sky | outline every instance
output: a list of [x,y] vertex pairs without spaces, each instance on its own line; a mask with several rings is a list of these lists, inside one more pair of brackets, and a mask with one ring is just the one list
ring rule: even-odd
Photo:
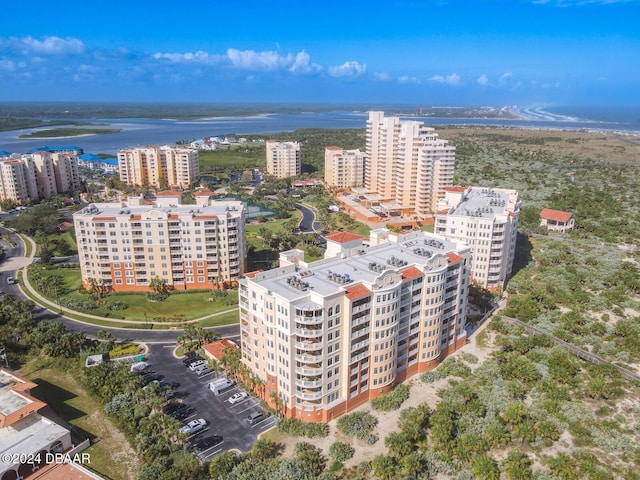
[[3,19],[0,28],[0,101],[197,102],[381,104],[405,104],[431,106],[575,105],[592,106],[640,105],[640,0],[269,0],[222,1],[216,0],[66,0],[62,2],[4,0],[1,10]]

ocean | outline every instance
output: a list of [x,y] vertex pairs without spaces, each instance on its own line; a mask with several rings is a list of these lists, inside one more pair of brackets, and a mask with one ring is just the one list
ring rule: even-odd
[[[119,133],[58,138],[34,139],[21,139],[17,137],[39,129],[28,129],[0,132],[0,151],[19,153],[44,146],[72,145],[82,148],[85,152],[97,154],[115,154],[119,149],[150,145],[174,144],[178,141],[198,139],[202,137],[251,134],[264,134],[291,131],[302,128],[366,128],[367,113],[363,111],[327,111],[262,115],[249,117],[228,117],[193,120],[155,119],[81,118],[73,120],[106,124],[100,128],[122,129]],[[513,107],[511,111],[521,119],[463,118],[403,117],[422,121],[432,127],[451,125],[458,126],[491,126],[544,129],[587,130],[615,131],[640,135],[640,110],[631,108],[537,106],[533,107]]]

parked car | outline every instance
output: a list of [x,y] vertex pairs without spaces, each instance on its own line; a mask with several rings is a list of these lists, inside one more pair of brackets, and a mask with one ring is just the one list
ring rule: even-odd
[[190,365],[189,363],[189,368],[191,371],[195,371],[199,367],[205,365],[207,365],[207,362],[204,360],[198,360],[194,362],[193,361]]
[[219,435],[215,435],[202,438],[193,443],[192,450],[197,453],[201,453],[216,445],[220,444],[223,440],[223,437]]
[[228,399],[229,403],[234,404],[239,402],[244,399],[248,396],[246,392],[240,392],[233,395]]
[[183,365],[187,367],[192,363],[199,360],[204,360],[203,358],[198,355],[193,355],[195,356],[190,356],[183,359],[182,361]]
[[173,381],[163,381],[159,382],[159,384],[160,387],[169,387],[173,389],[177,388],[181,385],[177,382]]
[[168,415],[170,415],[182,408],[186,407],[186,405],[180,402],[173,402],[166,404],[163,408],[163,412]]
[[257,424],[265,420],[269,415],[267,412],[263,411],[259,411],[251,414],[247,417],[247,422],[252,426]]
[[7,277],[7,283],[10,284],[16,284],[17,282],[15,278],[11,276]]
[[200,376],[204,376],[214,371],[206,365],[204,368],[200,368],[196,370],[197,375]]
[[184,406],[176,410],[172,413],[170,415],[174,418],[179,420],[183,420],[189,416],[190,416],[192,410],[189,406],[185,405]]
[[189,422],[185,425],[179,429],[179,433],[185,433],[189,435],[192,435],[201,431],[206,425],[206,421],[202,418],[198,418],[200,419],[193,420]]
[[155,381],[159,381],[163,379],[164,377],[163,375],[148,373],[142,377],[145,382],[148,383]]

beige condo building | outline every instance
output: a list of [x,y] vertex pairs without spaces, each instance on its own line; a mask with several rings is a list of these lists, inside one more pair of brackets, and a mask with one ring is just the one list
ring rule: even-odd
[[77,155],[73,152],[55,151],[38,151],[33,153],[23,154],[16,154],[0,158],[0,200],[10,199],[16,203],[23,204],[29,200],[37,200],[41,198],[49,199],[57,194],[69,192],[80,188],[80,180]]
[[125,149],[118,152],[119,173],[121,181],[128,185],[141,186],[147,186],[155,188],[190,188],[199,178],[199,161],[198,150],[190,147],[174,146],[149,146],[142,148]]
[[453,185],[455,154],[455,147],[449,145],[447,140],[440,139],[433,129],[425,126],[422,122],[402,120],[398,117],[385,117],[382,111],[370,111],[366,129],[366,147],[367,161],[365,169],[365,187],[367,192],[378,195],[381,202],[391,203],[390,208],[405,212],[409,211],[423,216],[432,214],[437,208],[438,201],[445,196],[445,187]]
[[508,189],[477,187],[448,187],[444,198],[440,201],[435,219],[434,232],[456,242],[465,242],[470,246],[472,254],[471,267],[471,278],[482,286],[491,290],[497,290],[504,287],[511,274],[514,259],[521,202],[517,191]]
[[325,148],[325,182],[332,187],[341,188],[362,187],[364,184],[364,171],[366,160],[366,154],[358,149],[348,150],[335,146],[330,146]]
[[160,191],[152,205],[140,197],[131,197],[124,203],[113,203],[91,204],[73,215],[82,278],[85,288],[90,288],[93,282],[115,291],[149,291],[150,279],[157,277],[165,281],[168,287],[174,289],[211,289],[214,283],[236,284],[238,278],[244,274],[247,254],[245,228],[245,204],[238,201],[215,201],[210,198],[210,192],[195,194],[197,205],[180,205],[180,192]]
[[288,178],[293,176],[297,176],[301,174],[301,159],[300,144],[297,142],[280,142],[273,140],[268,140],[265,142],[266,148],[266,170],[267,174],[275,176],[277,178]]
[[466,338],[465,327],[468,291],[470,251],[466,245],[454,243],[436,235],[422,232],[396,236],[385,229],[371,231],[370,247],[364,246],[364,237],[346,232],[334,232],[327,237],[328,250],[334,256],[311,263],[304,263],[302,251],[296,250],[281,253],[280,266],[272,270],[248,273],[240,282],[239,297],[243,364],[264,382],[264,400],[287,416],[310,422],[328,421],[390,390],[393,386],[415,374],[434,368],[449,354],[464,345]]

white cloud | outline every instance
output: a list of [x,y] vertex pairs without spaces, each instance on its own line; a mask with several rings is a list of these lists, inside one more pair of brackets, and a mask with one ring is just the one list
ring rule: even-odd
[[356,61],[345,61],[342,65],[338,66],[332,66],[328,68],[329,74],[334,77],[353,77],[363,75],[366,71],[366,64],[361,64]]
[[42,41],[29,36],[20,38],[10,37],[0,40],[0,49],[5,48],[11,49],[23,55],[71,55],[84,53],[86,48],[83,42],[77,38],[71,37],[62,38],[55,36],[46,36]]
[[450,85],[456,85],[460,84],[460,77],[457,73],[452,73],[452,74],[445,77],[441,75],[436,75],[431,77],[429,80],[439,83]]
[[320,72],[322,70],[322,66],[314,63],[310,63],[310,56],[306,51],[302,50],[296,54],[293,64],[287,69],[291,72],[296,73],[307,74]]
[[12,72],[16,70],[17,65],[14,61],[3,58],[0,58],[0,71],[3,71]]
[[253,50],[246,50],[242,51],[231,48],[227,50],[227,55],[233,66],[237,68],[249,70],[275,70],[285,68],[293,63],[294,59],[292,54],[288,54],[284,57],[273,51],[265,51],[257,52]]
[[383,81],[389,81],[392,79],[390,75],[386,72],[375,72],[373,75],[376,80]]
[[405,75],[399,77],[398,80],[399,83],[407,83],[420,84],[420,80],[417,77]]
[[488,85],[489,81],[487,76],[485,75],[487,74],[483,74],[477,79],[477,83],[482,86],[484,86]]
[[504,73],[499,79],[499,81],[498,81],[500,85],[505,85],[513,76],[514,75],[510,72],[506,72],[508,73]]
[[156,53],[152,56],[158,60],[166,60],[172,63],[182,63],[205,64],[209,65],[219,63],[223,57],[216,55],[210,55],[203,51],[200,50],[195,52],[175,53]]

